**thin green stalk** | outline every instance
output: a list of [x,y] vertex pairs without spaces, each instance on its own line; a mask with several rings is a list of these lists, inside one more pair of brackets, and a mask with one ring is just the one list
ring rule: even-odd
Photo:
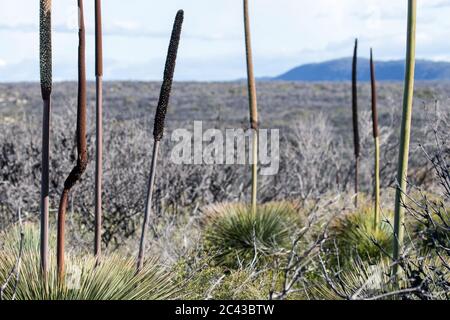
[[379,227],[381,219],[380,212],[380,141],[379,137],[375,137],[374,139],[375,153],[374,162],[375,160],[374,172],[375,170],[374,192],[375,203],[374,204],[374,229],[377,229]]
[[41,268],[43,276],[45,282],[48,271],[48,232],[49,210],[49,180],[50,126],[51,104],[52,78],[52,62],[51,17],[51,0],[40,0],[40,75],[41,91],[43,102],[42,144],[42,166],[41,191],[40,214],[41,214],[40,247]]
[[370,55],[370,60],[371,82],[372,110],[373,133],[375,149],[375,168],[374,173],[375,177],[374,182],[374,196],[375,200],[374,207],[374,229],[377,229],[380,223],[380,150],[379,131],[378,124],[377,103],[376,82],[374,61],[373,58],[373,52],[371,48]]
[[393,258],[393,275],[396,279],[398,272],[398,266],[404,234],[404,210],[405,196],[407,184],[407,177],[410,141],[414,88],[415,62],[416,28],[416,20],[417,0],[408,0],[407,44],[405,81],[404,86],[403,109],[400,140],[400,147],[397,178],[397,187],[395,199],[394,241]]
[[250,24],[249,15],[248,0],[243,0],[244,10],[245,41],[246,51],[247,73],[249,102],[250,120],[251,128],[253,132],[252,167],[252,185],[251,204],[252,212],[256,214],[257,200],[257,184],[258,162],[258,135],[259,127],[258,118],[257,101],[256,88],[253,65]]

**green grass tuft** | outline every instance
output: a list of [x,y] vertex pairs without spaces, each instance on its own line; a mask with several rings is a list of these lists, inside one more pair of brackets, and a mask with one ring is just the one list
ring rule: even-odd
[[362,208],[355,212],[350,213],[338,218],[332,226],[330,232],[330,239],[327,244],[327,248],[336,253],[333,257],[333,263],[338,263],[337,258],[339,258],[339,263],[347,264],[357,258],[357,257],[372,264],[377,262],[382,258],[386,257],[386,253],[391,255],[393,248],[393,231],[392,226],[393,216],[392,212],[382,212],[381,216],[381,221],[378,228],[374,228],[373,206],[367,206]]
[[[147,300],[176,298],[179,291],[171,273],[167,272],[164,267],[160,265],[156,259],[149,259],[140,273],[136,276],[135,260],[115,255],[105,256],[97,267],[94,256],[71,253],[67,254],[67,265],[64,283],[58,283],[54,255],[50,255],[50,267],[46,286],[43,281],[40,269],[39,234],[38,229],[33,225],[24,225],[24,244],[20,267],[19,280],[15,291],[14,281],[4,290],[4,299],[12,299],[14,294],[16,300]],[[6,278],[16,263],[19,251],[20,232],[16,227],[12,232],[2,235],[2,245],[0,249],[0,284],[4,283]],[[52,245],[54,249],[54,241]]]
[[213,206],[207,212],[205,238],[205,246],[206,250],[214,255],[215,261],[218,265],[227,266],[231,268],[250,265],[254,262],[260,262],[276,255],[282,255],[291,243],[291,237],[296,228],[301,225],[302,217],[298,209],[293,205],[289,203],[271,203],[258,206],[256,214],[252,213],[251,207],[241,204],[229,204]]
[[179,273],[182,281],[186,281],[186,285],[183,289],[183,298],[191,300],[203,300],[207,299],[222,300],[263,300],[268,299],[272,279],[271,272],[257,272],[251,269],[247,269],[229,270],[228,268],[219,266],[207,266],[201,270],[197,270],[192,274],[185,274],[182,270],[182,266],[179,266]]
[[412,256],[407,258],[405,262],[405,268],[399,268],[398,277],[397,281],[393,281],[392,272],[392,267],[390,259],[382,259],[375,264],[372,264],[357,258],[349,263],[344,269],[334,268],[327,270],[327,278],[322,274],[321,279],[308,289],[310,298],[320,300],[361,300],[365,299],[382,300],[448,300],[448,292],[447,285],[450,280],[450,274],[446,271],[450,259],[446,257],[441,258],[436,256],[422,257],[417,258]]
[[[390,268],[389,262],[385,259],[381,260],[376,264],[370,264],[360,259],[356,258],[348,263],[345,269],[338,272],[334,269],[328,270],[328,281],[324,277],[313,286],[311,288],[309,293],[311,298],[319,300],[348,300],[352,299],[357,300],[377,296],[390,291],[392,287],[389,276]],[[404,285],[404,282],[401,282],[401,289]]]

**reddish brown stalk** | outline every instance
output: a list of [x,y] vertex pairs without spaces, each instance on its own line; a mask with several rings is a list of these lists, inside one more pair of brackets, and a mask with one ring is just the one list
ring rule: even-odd
[[249,15],[248,0],[244,0],[243,4],[244,6],[244,14],[245,36],[246,55],[247,69],[247,77],[248,87],[249,101],[250,123],[252,130],[258,130],[258,117],[257,100],[255,79],[254,74],[253,59],[251,41],[251,36]]
[[352,68],[352,109],[353,129],[354,145],[355,167],[355,199],[355,208],[358,204],[358,172],[360,152],[360,143],[358,123],[358,110],[357,87],[357,59],[358,41],[356,38],[355,42],[353,59]]
[[62,280],[64,276],[64,249],[65,227],[65,218],[69,193],[73,186],[78,182],[86,168],[87,164],[86,120],[86,76],[85,53],[85,30],[84,21],[83,0],[78,0],[79,14],[79,37],[78,60],[78,94],[77,117],[77,128],[76,132],[77,146],[77,153],[78,153],[76,166],[71,171],[64,184],[64,189],[61,196],[58,213],[58,225],[57,248],[57,265],[58,279]]
[[101,237],[102,215],[102,163],[103,155],[102,148],[103,140],[102,111],[102,89],[103,85],[102,82],[103,74],[102,31],[101,0],[95,0],[95,33],[96,55],[96,115],[96,161],[95,184],[95,225],[94,248],[94,254],[98,259],[101,255]]

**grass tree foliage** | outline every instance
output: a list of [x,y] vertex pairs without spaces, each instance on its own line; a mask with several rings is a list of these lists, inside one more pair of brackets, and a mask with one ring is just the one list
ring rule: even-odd
[[392,228],[393,216],[392,212],[385,212],[382,220],[376,229],[374,229],[374,218],[372,205],[361,205],[357,210],[344,215],[336,219],[332,224],[330,233],[333,240],[329,243],[329,247],[334,253],[330,256],[335,263],[347,264],[357,258],[372,264],[388,257],[393,247],[393,237]]
[[283,255],[291,243],[291,239],[296,229],[302,225],[303,220],[299,210],[294,204],[287,203],[270,203],[259,206],[257,214],[253,211],[252,207],[244,204],[225,204],[213,206],[207,209],[205,224],[206,228],[205,237],[207,251],[211,254],[218,265],[227,266],[232,268],[254,264],[270,259],[277,255]]
[[[18,240],[21,232],[18,227],[13,227],[7,232],[1,234],[0,251],[0,282],[2,284],[17,260],[20,252],[21,266],[19,273],[19,280],[16,285],[7,286],[3,293],[5,299],[28,300],[153,300],[177,298],[179,290],[174,277],[157,259],[153,258],[144,266],[139,274],[135,274],[135,261],[122,255],[114,254],[106,256],[98,263],[95,257],[81,251],[67,255],[65,281],[60,281],[53,256],[50,257],[47,283],[42,282],[39,264],[39,234],[34,224],[29,223],[24,225],[23,232],[23,249],[19,250]],[[50,236],[49,245],[51,249],[55,248],[56,237]]]

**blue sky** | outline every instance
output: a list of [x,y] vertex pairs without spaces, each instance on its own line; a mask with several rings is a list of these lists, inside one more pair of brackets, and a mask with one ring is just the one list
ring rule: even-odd
[[[164,62],[174,16],[179,8],[185,9],[185,22],[176,73],[176,80],[231,80],[245,77],[245,69],[242,12],[242,0],[103,0],[105,79],[161,80]],[[373,45],[377,59],[404,59],[407,0],[250,0],[255,67],[257,77],[278,75],[299,64],[322,61],[351,55],[354,37],[360,38],[360,56],[368,56],[369,47]],[[38,40],[39,0],[0,0],[0,81],[38,81],[39,73],[38,58],[39,44]],[[419,58],[450,61],[450,0],[419,0],[418,15],[417,53]],[[76,0],[53,0],[54,58],[54,80],[70,80],[76,78],[77,42],[77,19]],[[93,73],[94,27],[93,0],[85,0],[88,52],[88,71],[92,79]]]

